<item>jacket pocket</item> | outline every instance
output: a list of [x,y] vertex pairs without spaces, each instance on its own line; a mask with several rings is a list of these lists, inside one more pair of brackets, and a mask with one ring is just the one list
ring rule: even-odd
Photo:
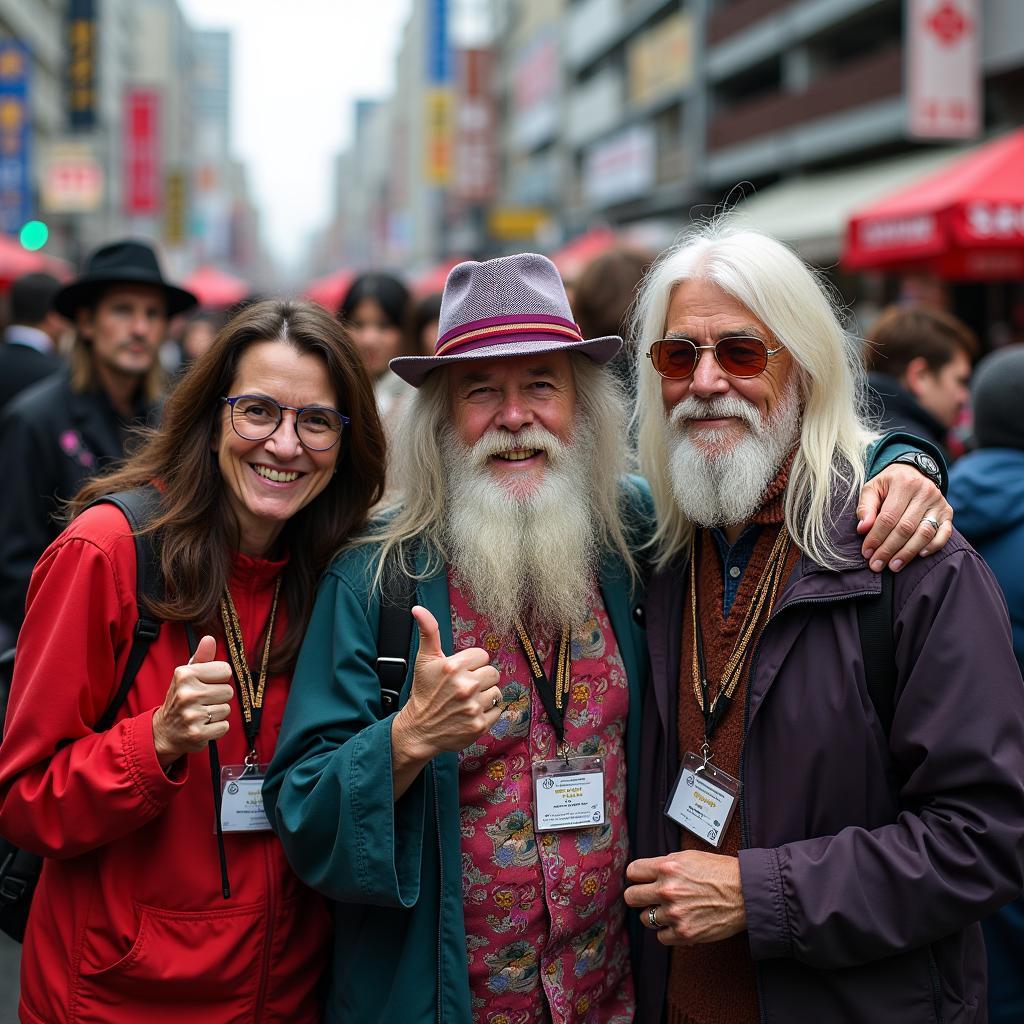
[[264,902],[227,909],[195,912],[171,911],[138,904],[138,930],[131,948],[116,961],[99,967],[89,965],[84,956],[80,966],[82,988],[90,990],[88,1002],[120,1002],[118,997],[131,996],[149,1001],[177,1001],[179,1005],[196,1004],[213,1005],[228,997],[235,1003],[255,998],[263,955],[266,921]]

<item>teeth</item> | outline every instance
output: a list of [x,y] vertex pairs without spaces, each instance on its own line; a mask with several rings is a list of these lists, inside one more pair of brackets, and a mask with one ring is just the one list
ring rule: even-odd
[[522,461],[530,458],[540,453],[541,449],[515,449],[499,453],[497,457],[506,461]]
[[282,471],[260,466],[253,466],[258,475],[275,482],[292,482],[298,478],[299,473],[295,471]]

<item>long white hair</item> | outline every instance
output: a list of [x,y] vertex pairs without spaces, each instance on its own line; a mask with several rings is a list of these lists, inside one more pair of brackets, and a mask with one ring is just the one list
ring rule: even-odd
[[[379,586],[392,551],[405,572],[417,579],[434,575],[450,558],[445,527],[449,489],[445,478],[443,446],[451,414],[446,375],[442,370],[430,374],[407,404],[388,450],[397,495],[391,508],[384,510],[379,525],[354,543],[381,543],[380,555],[375,559],[373,585]],[[623,478],[630,468],[626,400],[616,376],[584,355],[571,353],[577,400],[576,417],[589,425],[598,455],[590,470],[596,551],[618,554],[634,581],[638,574],[628,538],[631,524],[623,516]],[[425,542],[428,558],[422,570],[416,574],[413,555],[415,546]]]
[[660,377],[646,356],[652,342],[664,336],[668,308],[675,285],[690,278],[711,281],[743,304],[792,353],[802,409],[799,447],[789,477],[785,503],[785,523],[797,547],[821,564],[834,567],[846,563],[827,538],[836,499],[856,496],[864,481],[864,459],[866,447],[874,437],[863,414],[863,371],[855,339],[845,332],[826,285],[785,245],[768,236],[718,223],[700,226],[661,256],[647,277],[636,304],[633,323],[636,352],[637,401],[634,419],[641,472],[650,482],[658,525],[652,542],[654,564],[661,569],[687,550],[694,530],[682,514],[672,492]]

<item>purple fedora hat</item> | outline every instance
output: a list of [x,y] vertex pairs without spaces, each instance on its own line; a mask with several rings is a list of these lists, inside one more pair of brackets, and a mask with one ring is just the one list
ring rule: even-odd
[[399,377],[418,388],[431,370],[457,362],[557,351],[579,351],[599,364],[607,363],[619,350],[623,341],[618,335],[585,340],[573,319],[562,281],[553,263],[541,254],[526,253],[479,262],[463,262],[450,270],[442,297],[437,341],[434,356],[405,356],[392,359],[388,365]]

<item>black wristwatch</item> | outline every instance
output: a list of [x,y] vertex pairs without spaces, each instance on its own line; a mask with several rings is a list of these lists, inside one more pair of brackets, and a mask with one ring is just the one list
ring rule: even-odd
[[928,478],[935,486],[941,490],[942,484],[942,475],[940,466],[932,456],[924,452],[918,451],[912,451],[900,455],[893,459],[891,464],[905,463],[912,466]]

